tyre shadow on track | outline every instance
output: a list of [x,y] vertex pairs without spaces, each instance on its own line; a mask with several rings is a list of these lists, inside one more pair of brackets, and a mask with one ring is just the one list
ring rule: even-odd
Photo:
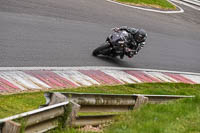
[[135,66],[130,64],[126,61],[115,57],[116,58],[114,58],[106,56],[97,56],[94,58],[96,58],[103,61],[108,63],[112,65],[112,66],[123,67],[133,67]]

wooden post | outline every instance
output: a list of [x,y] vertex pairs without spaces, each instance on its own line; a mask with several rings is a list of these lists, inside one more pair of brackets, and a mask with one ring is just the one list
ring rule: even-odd
[[5,122],[5,123],[3,127],[2,133],[20,133],[21,124],[17,123],[13,121],[9,121]]

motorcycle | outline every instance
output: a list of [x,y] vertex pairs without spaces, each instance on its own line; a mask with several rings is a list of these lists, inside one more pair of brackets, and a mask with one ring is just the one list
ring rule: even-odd
[[106,43],[103,43],[100,47],[96,48],[93,52],[93,56],[97,56],[102,55],[111,57],[115,57],[119,56],[121,60],[122,59],[123,59],[125,55],[129,57],[130,58],[132,58],[134,56],[135,50],[133,50],[129,48],[128,49],[127,43],[128,45],[127,37],[128,39],[128,32],[124,31],[117,31],[113,29],[114,32],[110,35],[107,38],[105,42]]

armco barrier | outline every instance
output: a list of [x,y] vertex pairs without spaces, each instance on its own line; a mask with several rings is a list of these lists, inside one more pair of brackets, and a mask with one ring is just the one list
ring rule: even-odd
[[[195,96],[172,95],[154,95],[134,94],[114,94],[84,93],[70,93],[62,92],[64,93],[60,93],[65,96],[67,100],[69,100],[74,102],[80,105],[80,109],[79,112],[87,112],[88,114],[92,112],[96,112],[96,113],[100,112],[104,112],[115,113],[111,115],[107,115],[89,116],[78,116],[72,125],[76,126],[91,125],[97,125],[108,121],[113,117],[116,112],[122,112],[139,108],[140,106],[141,105],[147,102],[154,103],[161,103],[166,102],[170,100],[174,100],[182,98],[191,98]],[[55,92],[53,93],[49,92],[51,93],[45,93],[46,100],[47,102],[46,106],[50,104],[51,104],[52,101],[55,101]]]
[[[81,108],[84,108],[84,106],[89,106],[93,105],[98,106],[105,106],[103,105],[110,106],[134,106],[138,96],[142,96],[147,97],[149,102],[154,103],[159,103],[167,101],[172,100],[183,98],[191,98],[195,96],[174,95],[155,95],[137,94],[113,94],[95,93],[83,93],[65,92],[59,92],[63,95],[69,100],[69,99],[75,102],[80,105],[81,105]],[[52,98],[55,93],[56,92],[48,92],[43,95],[45,95],[47,106],[52,100]]]
[[[91,115],[77,116],[78,111],[83,112],[87,112],[88,114],[92,112],[118,112],[136,109],[142,104],[147,102],[156,103],[167,102],[165,101],[172,100],[182,98],[191,98],[195,96],[161,95],[140,95],[136,94],[130,95],[117,94],[119,95],[109,94],[98,94],[94,93],[90,94],[86,93],[46,93],[45,95],[47,103],[42,108],[10,117],[4,119],[0,119],[0,133],[19,133],[23,129],[25,133],[42,133],[54,128],[55,128],[59,125],[66,126],[78,126],[78,127],[86,125],[98,125],[109,121],[117,114],[109,114]],[[60,121],[60,117],[64,118],[64,121]]]
[[[64,112],[66,107],[69,105],[69,101],[53,105],[38,109],[28,112],[17,115],[3,119],[0,119],[0,124],[1,128],[0,133],[19,133],[22,127],[24,126],[26,127],[24,131],[25,131],[25,133],[41,132],[45,132],[46,131],[54,128],[57,127],[58,123],[58,122],[57,118],[62,115],[63,115]],[[24,125],[13,121],[13,120],[22,119],[23,123],[25,122],[25,125]]]

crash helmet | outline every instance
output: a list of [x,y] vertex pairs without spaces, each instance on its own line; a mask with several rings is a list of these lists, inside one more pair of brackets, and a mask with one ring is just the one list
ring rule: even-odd
[[147,36],[147,34],[145,30],[143,29],[138,29],[135,34],[134,37],[135,41],[141,43],[139,42],[144,42],[146,40]]

